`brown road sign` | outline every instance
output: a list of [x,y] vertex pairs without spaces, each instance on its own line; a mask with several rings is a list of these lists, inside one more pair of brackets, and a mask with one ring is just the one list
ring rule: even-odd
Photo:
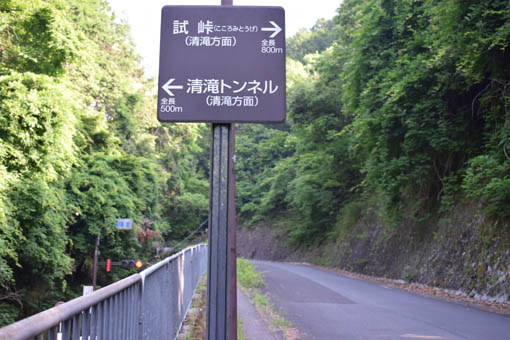
[[285,27],[284,8],[278,7],[223,6],[165,6],[162,10],[162,15],[158,93],[158,119],[162,121],[185,122],[213,122],[217,123],[244,122],[269,123],[283,122],[285,118],[286,101],[285,52]]

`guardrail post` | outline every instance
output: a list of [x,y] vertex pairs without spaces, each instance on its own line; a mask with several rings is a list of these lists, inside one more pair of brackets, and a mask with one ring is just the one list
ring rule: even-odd
[[138,283],[137,296],[136,312],[137,318],[136,317],[137,322],[136,329],[137,339],[142,340],[144,340],[144,332],[143,311],[144,310],[143,303],[144,305],[143,297],[144,283],[145,277],[142,277],[142,280]]

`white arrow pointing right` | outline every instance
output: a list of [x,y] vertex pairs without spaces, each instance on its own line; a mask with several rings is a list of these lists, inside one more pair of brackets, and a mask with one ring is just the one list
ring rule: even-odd
[[282,29],[273,21],[269,21],[270,24],[274,26],[272,27],[264,27],[260,30],[265,31],[270,31],[274,32],[270,35],[270,38],[274,38]]
[[176,78],[170,78],[162,87],[162,89],[169,95],[173,97],[174,95],[172,91],[170,90],[183,89],[183,86],[181,85],[171,85],[175,79]]

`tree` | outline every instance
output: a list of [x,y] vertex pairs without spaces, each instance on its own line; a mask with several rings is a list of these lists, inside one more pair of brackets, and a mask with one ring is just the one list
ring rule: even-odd
[[[202,125],[159,124],[155,117],[154,107],[153,80],[146,81],[126,25],[117,23],[106,1],[11,0],[0,3],[0,315],[0,325],[54,305],[56,301],[70,298],[80,294],[80,285],[90,283],[94,240],[100,233],[102,256],[149,258],[153,251],[151,240],[163,241],[160,235],[176,237],[183,235],[206,215],[208,165],[206,148],[207,132]],[[121,232],[113,228],[116,218],[134,219],[134,230]],[[107,284],[127,273],[113,271],[98,277],[99,285]]]

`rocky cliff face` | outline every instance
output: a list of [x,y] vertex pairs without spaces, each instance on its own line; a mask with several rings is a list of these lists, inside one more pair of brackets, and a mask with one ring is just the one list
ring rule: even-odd
[[339,233],[336,239],[328,240],[306,249],[288,243],[284,228],[274,228],[268,225],[261,225],[253,229],[241,228],[238,232],[238,251],[240,256],[259,259],[302,262],[304,261],[371,275],[422,283],[433,286],[455,290],[460,294],[504,302],[510,302],[510,224],[487,219],[476,206],[458,206],[452,213],[432,222],[422,223],[406,221],[389,230],[379,216],[371,210],[366,211],[349,233]]

